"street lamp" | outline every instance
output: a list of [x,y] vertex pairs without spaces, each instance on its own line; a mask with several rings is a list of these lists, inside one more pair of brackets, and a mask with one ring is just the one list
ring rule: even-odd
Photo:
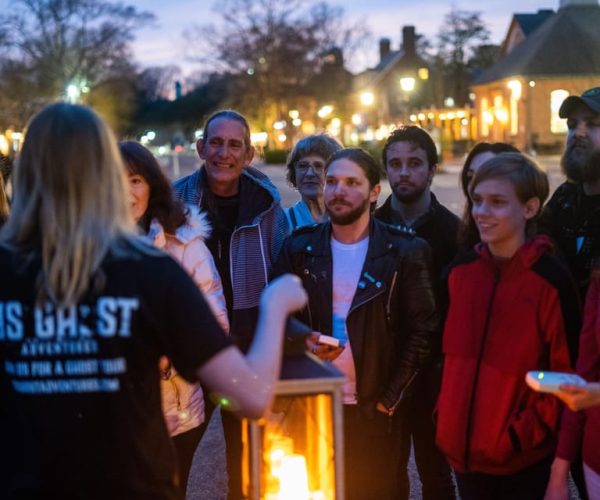
[[78,102],[82,94],[89,93],[90,89],[85,80],[78,81],[74,80],[67,85],[65,92],[66,101],[72,104],[74,104]]
[[330,115],[333,111],[333,109],[334,109],[332,105],[324,105],[319,109],[317,113],[320,118],[325,118]]
[[415,86],[415,78],[411,77],[402,77],[400,80],[400,85],[401,89],[405,92],[411,92],[414,90]]
[[374,96],[373,92],[369,91],[364,91],[366,92],[362,92],[360,96],[360,100],[361,104],[365,106],[369,106],[373,104],[374,100]]
[[66,90],[66,94],[67,100],[69,103],[74,104],[78,101],[80,95],[80,91],[78,86],[72,83],[67,86]]

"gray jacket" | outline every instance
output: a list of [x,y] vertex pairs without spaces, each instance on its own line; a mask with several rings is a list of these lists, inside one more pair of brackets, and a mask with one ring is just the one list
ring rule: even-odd
[[[245,167],[240,178],[240,207],[241,221],[235,229],[232,235],[230,253],[230,270],[233,293],[232,310],[258,307],[261,291],[267,284],[272,265],[278,255],[285,237],[289,231],[288,223],[281,205],[279,192],[266,175],[253,167]],[[207,186],[206,178],[201,169],[176,181],[173,186],[177,198],[189,205],[200,206]],[[257,213],[255,200],[266,195],[270,197],[271,202],[267,209]]]

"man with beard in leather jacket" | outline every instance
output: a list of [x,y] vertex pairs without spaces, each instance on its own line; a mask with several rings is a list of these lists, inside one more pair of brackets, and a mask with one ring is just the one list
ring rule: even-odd
[[[409,232],[383,223],[371,216],[380,191],[380,168],[371,155],[358,148],[348,148],[335,153],[327,162],[324,201],[331,221],[298,229],[285,242],[275,267],[275,275],[290,271],[300,277],[309,296],[309,303],[299,317],[313,328],[313,333],[308,343],[312,352],[322,360],[333,363],[346,377],[343,393],[344,407],[344,443],[345,491],[347,499],[391,498],[397,495],[398,458],[393,441],[399,437],[397,415],[398,406],[405,400],[418,371],[429,360],[432,338],[438,326],[431,273],[430,249],[426,243]],[[319,335],[331,336],[339,341],[340,347],[332,347],[319,341]]]

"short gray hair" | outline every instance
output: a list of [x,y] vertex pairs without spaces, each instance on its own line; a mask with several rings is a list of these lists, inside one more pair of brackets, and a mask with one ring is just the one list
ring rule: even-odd
[[323,133],[319,134],[310,135],[300,140],[293,148],[288,157],[286,166],[287,170],[286,179],[292,186],[296,187],[295,170],[295,164],[302,158],[312,155],[316,155],[321,157],[326,161],[336,152],[343,149],[343,145],[336,139],[328,134]]

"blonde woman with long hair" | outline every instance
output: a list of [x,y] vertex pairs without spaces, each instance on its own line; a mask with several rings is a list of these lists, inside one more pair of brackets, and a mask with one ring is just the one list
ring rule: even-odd
[[166,354],[184,379],[201,381],[241,414],[258,419],[264,413],[272,397],[271,388],[279,372],[283,329],[288,313],[303,306],[307,297],[296,279],[286,276],[266,288],[261,299],[262,309],[254,342],[246,358],[230,344],[193,281],[173,260],[136,237],[123,165],[112,133],[93,111],[81,106],[59,103],[47,107],[31,120],[14,176],[12,210],[0,236],[0,457],[0,497],[105,498],[179,498],[174,457],[160,407],[158,359]]

